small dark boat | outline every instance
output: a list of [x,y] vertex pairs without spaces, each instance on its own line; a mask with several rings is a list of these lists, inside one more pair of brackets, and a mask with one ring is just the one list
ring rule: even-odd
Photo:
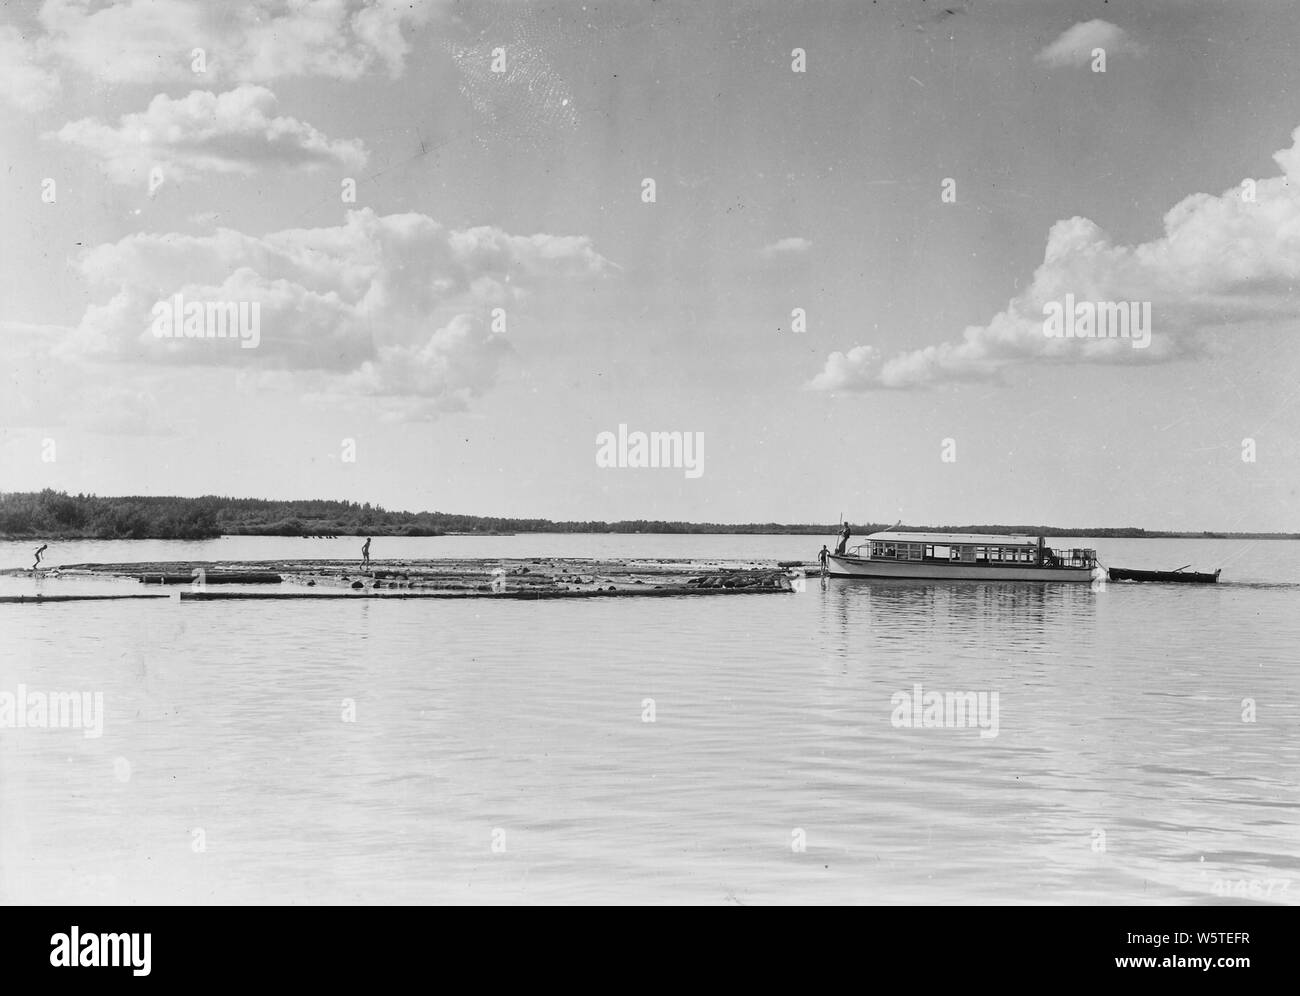
[[1197,584],[1216,584],[1222,569],[1211,573],[1188,572],[1183,568],[1173,571],[1155,571],[1118,568],[1113,567],[1108,569],[1109,580],[1116,581],[1152,582]]

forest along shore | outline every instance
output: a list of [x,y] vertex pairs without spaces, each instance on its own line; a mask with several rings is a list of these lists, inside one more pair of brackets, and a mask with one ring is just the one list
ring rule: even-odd
[[[364,567],[355,560],[183,561],[63,565],[40,573],[42,580],[112,577],[135,579],[152,592],[180,585],[184,599],[352,597],[356,596],[411,597],[489,597],[540,598],[769,593],[791,592],[800,583],[802,572],[767,562],[743,561],[682,562],[666,560],[557,558],[495,559],[376,560]],[[30,570],[14,569],[0,572],[9,576],[31,576]],[[37,601],[28,595],[21,601]]]

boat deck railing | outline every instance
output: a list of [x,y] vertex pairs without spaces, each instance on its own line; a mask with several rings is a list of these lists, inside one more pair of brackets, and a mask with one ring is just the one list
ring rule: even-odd
[[1044,548],[1044,564],[1052,566],[1087,568],[1095,567],[1097,563],[1095,550],[1079,548],[1063,549],[1056,549]]

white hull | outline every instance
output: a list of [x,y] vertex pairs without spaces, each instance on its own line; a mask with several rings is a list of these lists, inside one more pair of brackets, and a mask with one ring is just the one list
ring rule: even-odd
[[980,564],[913,561],[877,560],[831,555],[828,572],[831,577],[898,578],[943,580],[971,580],[1090,583],[1092,579],[1092,570],[1088,568],[1057,568],[1039,567],[1027,564]]

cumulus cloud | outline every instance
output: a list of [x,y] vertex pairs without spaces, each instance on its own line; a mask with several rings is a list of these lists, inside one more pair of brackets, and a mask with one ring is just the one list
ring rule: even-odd
[[45,0],[38,15],[51,51],[95,77],[111,82],[155,82],[193,79],[192,51],[203,48],[206,72],[214,79],[259,82],[285,77],[318,76],[351,80],[380,69],[395,77],[403,72],[409,48],[406,33],[429,20],[439,0],[313,0],[309,3],[285,3],[280,0],[255,0],[238,4],[216,5],[195,0],[115,0],[106,4],[93,0]]
[[353,16],[351,23],[354,34],[385,66],[390,76],[399,77],[404,69],[404,62],[410,47],[403,32],[410,27],[427,21],[434,4],[425,0],[414,3],[409,0],[378,0],[358,10]]
[[1136,42],[1121,28],[1105,20],[1095,19],[1090,21],[1077,23],[1068,29],[1035,56],[1035,60],[1052,67],[1083,66],[1089,65],[1093,57],[1093,51],[1098,48],[1104,49],[1109,59],[1117,55],[1128,55],[1139,56],[1145,53],[1145,48]]
[[21,111],[36,112],[48,107],[61,93],[60,79],[48,65],[48,55],[43,44],[26,39],[18,29],[0,25],[0,97]]
[[870,378],[873,367],[879,360],[879,350],[869,345],[858,345],[845,352],[835,351],[827,359],[824,369],[811,381],[809,386],[816,390],[838,390],[870,385]]
[[[420,213],[380,216],[368,209],[350,212],[344,224],[329,228],[285,230],[257,236],[223,228],[209,234],[138,234],[88,250],[78,263],[95,296],[73,333],[60,344],[63,357],[148,364],[224,365],[263,370],[317,373],[329,381],[324,393],[381,398],[413,418],[462,407],[493,384],[509,346],[501,336],[488,333],[485,323],[492,307],[519,300],[544,283],[600,276],[611,267],[584,236],[514,235],[490,226],[453,230]],[[152,332],[153,308],[179,294],[183,302],[257,303],[260,315],[260,341],[254,350],[222,338],[157,338]]]
[[807,252],[812,246],[811,240],[798,236],[782,238],[764,247],[761,251],[762,255],[770,257],[788,254],[799,254]]
[[154,167],[160,167],[167,179],[181,179],[202,172],[230,172],[252,174],[261,165],[314,168],[332,164],[345,169],[361,169],[368,158],[361,140],[330,140],[311,125],[289,116],[275,116],[276,97],[269,89],[246,84],[222,94],[196,90],[180,100],[162,94],[155,96],[144,112],[123,115],[116,126],[89,118],[67,123],[57,132],[46,135],[85,149],[99,158],[110,177],[119,183],[144,186]]
[[388,421],[427,420],[442,412],[463,410],[496,379],[498,369],[512,348],[504,336],[492,334],[481,316],[460,313],[421,342],[382,346],[377,349],[375,359],[364,362],[344,383],[343,392],[393,400],[385,414]]
[[[1156,362],[1195,355],[1203,349],[1205,332],[1295,322],[1300,299],[1300,130],[1294,130],[1291,147],[1274,154],[1282,175],[1243,183],[1216,196],[1204,193],[1187,196],[1165,214],[1163,236],[1137,245],[1116,244],[1093,222],[1080,216],[1056,222],[1049,232],[1044,258],[1028,286],[986,324],[966,327],[961,338],[884,358],[870,345],[833,353],[809,386],[821,390],[866,390],[876,388],[909,388],[954,381],[999,379],[1007,368],[1025,363]],[[1049,338],[1044,331],[1045,305],[1066,303],[1068,294],[1077,302],[1151,302],[1150,348],[1133,349],[1133,340],[1120,338]]]

